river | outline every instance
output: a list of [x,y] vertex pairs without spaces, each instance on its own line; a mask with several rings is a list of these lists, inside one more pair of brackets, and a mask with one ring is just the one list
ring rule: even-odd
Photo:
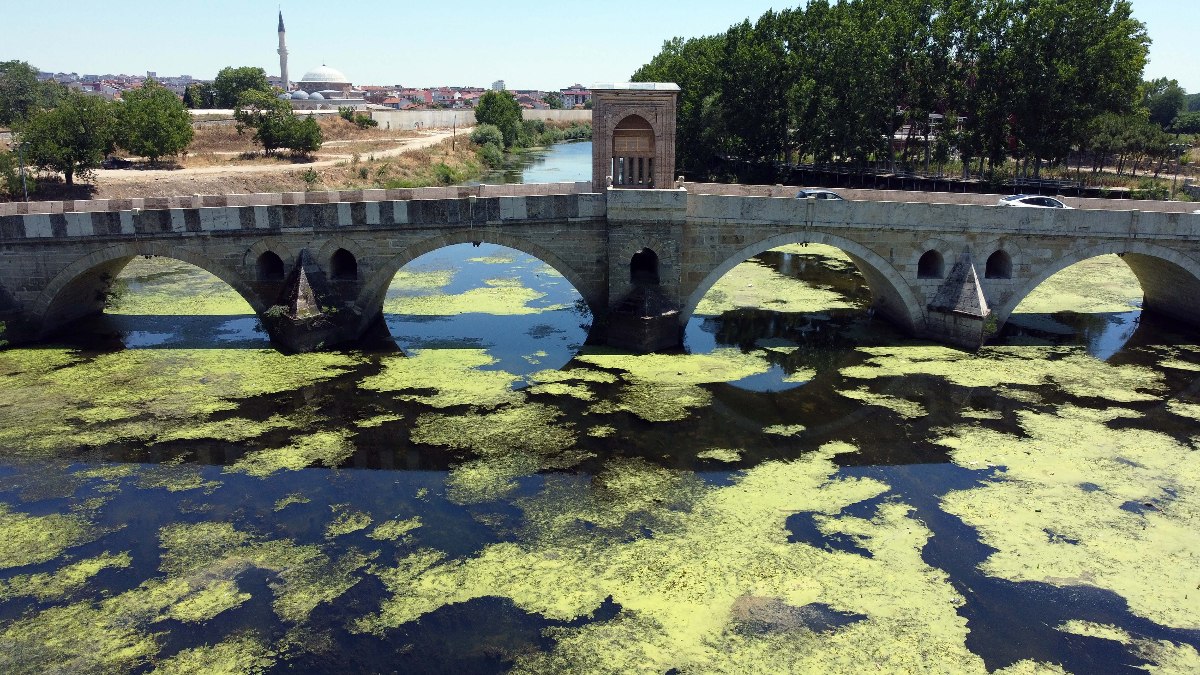
[[[1141,313],[1138,283],[1117,256],[1096,257],[1052,277],[1021,307],[1004,335],[974,354],[906,338],[867,310],[870,292],[850,261],[835,248],[796,245],[764,252],[735,268],[709,292],[686,328],[683,351],[641,356],[585,345],[591,319],[572,286],[536,257],[487,243],[447,247],[416,259],[397,274],[384,307],[394,345],[293,356],[276,353],[243,300],[215,277],[169,259],[137,259],[122,273],[108,311],[49,344],[0,350],[0,672],[544,672],[721,672],[1184,673],[1200,669],[1200,355],[1194,334]],[[586,179],[554,165],[591,155],[579,145],[553,147],[526,176]]]

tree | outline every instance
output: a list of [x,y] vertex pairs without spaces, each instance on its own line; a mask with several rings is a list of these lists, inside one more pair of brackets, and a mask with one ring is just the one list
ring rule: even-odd
[[1189,112],[1180,114],[1175,119],[1169,131],[1178,134],[1200,134],[1200,112]]
[[55,82],[40,83],[37,78],[38,71],[26,62],[14,61],[0,62],[0,125],[11,126],[16,125],[28,119],[34,112],[54,106],[61,96],[65,88]]
[[232,108],[237,106],[241,97],[248,92],[261,92],[269,95],[273,94],[274,89],[267,80],[265,72],[262,68],[247,66],[243,67],[225,67],[217,75],[212,85],[214,96],[214,105],[218,108]]
[[287,124],[284,146],[291,150],[297,155],[308,156],[320,149],[323,143],[323,133],[316,119],[310,115],[300,120],[293,115]]
[[554,109],[556,110],[564,108],[564,102],[562,96],[559,92],[548,92],[544,98],[544,101],[550,109]]
[[189,109],[209,109],[214,108],[215,94],[211,83],[194,83],[187,86],[183,97],[183,104]]
[[274,95],[255,90],[251,90],[243,93],[236,106],[234,113],[238,133],[242,134],[248,129],[254,129],[253,140],[264,148],[264,152],[269,155],[279,148],[286,146],[289,123],[294,117],[290,104],[286,101],[279,100]]
[[175,155],[186,149],[194,137],[191,116],[178,97],[151,78],[140,88],[127,92],[119,109],[119,125],[118,144],[133,153],[147,158],[156,164],[161,156]]
[[505,147],[513,147],[519,140],[522,128],[522,117],[520,107],[513,95],[506,91],[489,91],[484,93],[475,109],[475,116],[478,124],[491,124],[499,128],[504,138]]
[[74,177],[88,178],[114,146],[116,119],[114,105],[101,97],[69,91],[56,108],[35,113],[23,127],[23,141],[31,163],[44,169],[63,172],[67,186],[73,185]]
[[1175,79],[1159,78],[1152,81],[1144,83],[1144,95],[1143,102],[1149,113],[1149,119],[1153,123],[1164,129],[1170,126],[1178,114],[1185,111],[1187,102],[1185,92]]
[[248,129],[254,129],[254,141],[262,146],[266,154],[270,155],[280,148],[287,148],[300,155],[308,155],[318,150],[323,142],[323,134],[317,121],[311,115],[301,120],[294,115],[289,102],[277,99],[273,94],[256,91],[250,91],[243,94],[235,111],[238,134],[244,133]]

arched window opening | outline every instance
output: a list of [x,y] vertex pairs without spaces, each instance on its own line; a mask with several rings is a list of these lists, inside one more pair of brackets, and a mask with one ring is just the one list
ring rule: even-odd
[[638,285],[656,285],[660,284],[659,271],[659,260],[657,255],[652,249],[644,248],[632,257],[630,265],[631,283]]
[[271,251],[267,251],[260,255],[257,260],[257,265],[258,279],[261,281],[282,281],[285,275],[284,264],[282,260],[278,255]]
[[922,255],[918,263],[918,278],[925,279],[939,279],[944,277],[944,263],[942,255],[937,250],[931,250]]
[[331,275],[334,280],[343,281],[353,281],[358,279],[358,265],[355,256],[347,250],[340,248],[332,254],[330,262]]
[[655,135],[651,124],[639,115],[630,115],[617,124],[613,131],[612,152],[612,174],[614,186],[626,188],[653,188],[654,184]]
[[989,257],[986,263],[985,272],[985,278],[992,279],[1012,279],[1012,263],[1011,258],[1008,253],[1002,250],[998,250]]

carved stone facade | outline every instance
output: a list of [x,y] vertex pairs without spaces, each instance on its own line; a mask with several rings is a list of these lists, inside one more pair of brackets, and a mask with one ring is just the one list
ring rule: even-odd
[[592,87],[593,103],[593,188],[598,192],[605,191],[611,178],[614,187],[629,188],[672,189],[674,185],[677,98],[680,90],[675,83],[620,83]]

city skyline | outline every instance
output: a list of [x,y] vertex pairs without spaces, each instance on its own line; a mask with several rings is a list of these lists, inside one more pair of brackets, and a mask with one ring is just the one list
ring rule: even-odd
[[[58,39],[47,40],[48,25],[36,6],[22,5],[7,9],[6,48],[0,60],[19,59],[47,72],[139,75],[151,70],[165,76],[184,75],[210,80],[222,66],[260,66],[270,75],[278,75],[276,24],[280,6],[287,24],[291,75],[294,80],[324,63],[345,73],[357,85],[482,86],[503,78],[511,89],[557,90],[574,84],[623,81],[658,52],[663,42],[675,36],[694,37],[722,32],[737,21],[799,4],[755,0],[735,4],[701,0],[682,7],[659,5],[640,7],[636,17],[599,6],[574,9],[565,17],[560,5],[542,1],[523,3],[520,13],[496,3],[466,2],[455,5],[463,10],[453,15],[434,7],[373,7],[369,15],[331,12],[327,4],[304,0],[281,3],[238,3],[231,0],[212,0],[201,12],[193,6],[122,0],[103,4],[103,15],[86,22],[49,24]],[[1200,19],[1175,0],[1133,0],[1134,16],[1145,23],[1152,42],[1145,78],[1174,78],[1190,93],[1200,92],[1200,68],[1196,68],[1191,42],[1200,31]],[[69,1],[61,4],[68,15],[77,7],[95,13],[95,5]],[[563,55],[547,59],[547,51]],[[412,29],[414,23],[431,28]]]

